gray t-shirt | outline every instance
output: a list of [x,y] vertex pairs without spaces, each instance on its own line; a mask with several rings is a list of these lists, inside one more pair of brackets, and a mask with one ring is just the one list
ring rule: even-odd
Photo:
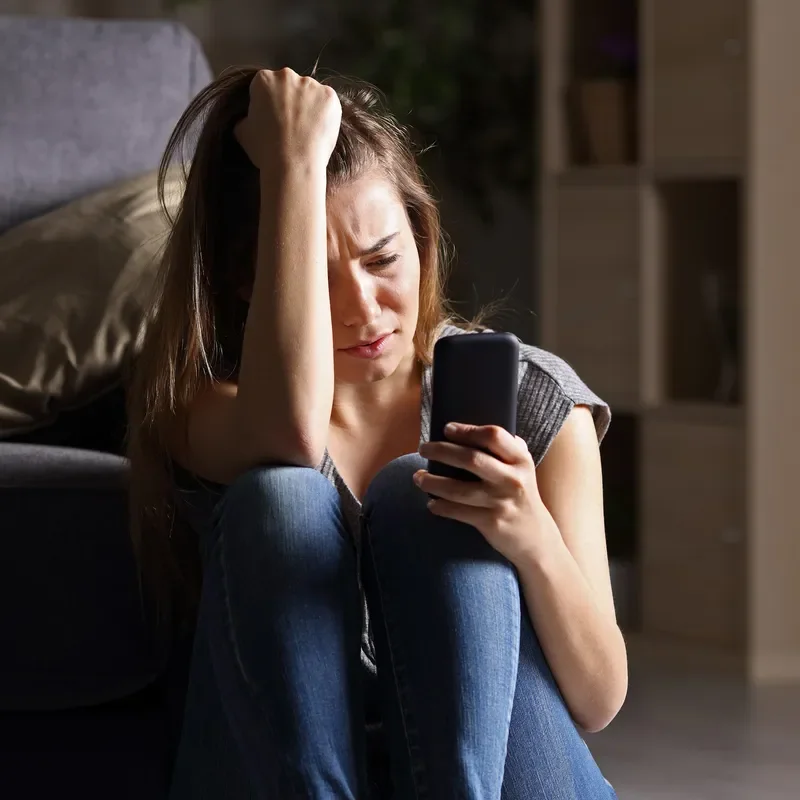
[[[564,360],[545,350],[520,342],[519,355],[519,379],[517,421],[517,435],[526,441],[534,462],[538,466],[573,408],[578,405],[588,406],[592,412],[599,443],[604,438],[611,420],[610,407],[587,386]],[[361,504],[344,481],[327,451],[318,469],[336,488],[341,499],[343,512],[353,537],[355,546],[360,549]],[[432,368],[426,365],[422,376],[420,444],[428,440],[430,433],[432,398]],[[362,640],[362,661],[371,672],[375,670],[374,648],[370,632],[369,616],[366,601],[362,594],[364,621]],[[446,324],[440,329],[439,336],[467,334],[463,329]]]

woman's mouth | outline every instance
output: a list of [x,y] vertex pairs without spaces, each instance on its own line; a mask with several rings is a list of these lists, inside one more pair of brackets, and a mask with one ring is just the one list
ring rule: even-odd
[[385,349],[392,334],[391,332],[371,342],[357,345],[341,351],[353,357],[367,359],[371,359],[380,356]]

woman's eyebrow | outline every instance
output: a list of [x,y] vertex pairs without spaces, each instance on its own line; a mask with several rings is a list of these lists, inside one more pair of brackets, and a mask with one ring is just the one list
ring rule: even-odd
[[379,252],[397,236],[399,232],[395,232],[382,238],[361,253],[361,257],[373,255]]

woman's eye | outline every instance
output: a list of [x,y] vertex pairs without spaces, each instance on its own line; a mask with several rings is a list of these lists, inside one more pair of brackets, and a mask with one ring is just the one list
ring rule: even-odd
[[370,267],[375,268],[384,268],[394,263],[398,260],[399,256],[398,254],[393,254],[395,255],[388,256],[372,262],[369,265]]

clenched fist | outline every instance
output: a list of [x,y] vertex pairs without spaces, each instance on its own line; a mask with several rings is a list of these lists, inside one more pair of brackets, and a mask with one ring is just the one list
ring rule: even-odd
[[278,71],[260,70],[250,83],[248,116],[236,125],[235,136],[254,165],[261,171],[297,164],[325,168],[335,146],[339,132],[342,111],[338,96],[333,89],[308,76],[300,76],[291,69],[285,68]]

